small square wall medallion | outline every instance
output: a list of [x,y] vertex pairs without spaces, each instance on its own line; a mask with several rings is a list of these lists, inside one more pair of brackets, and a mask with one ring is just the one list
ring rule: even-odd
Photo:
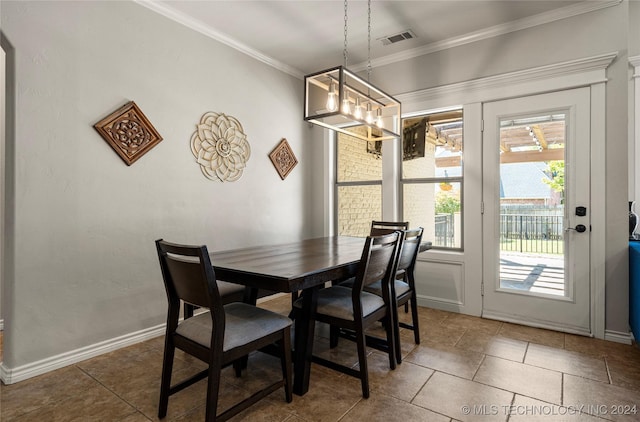
[[268,155],[282,180],[284,180],[293,169],[297,165],[298,161],[286,139],[283,138],[276,148]]
[[147,118],[133,101],[130,101],[94,125],[94,127],[105,140],[123,160],[129,166],[145,154],[163,139]]

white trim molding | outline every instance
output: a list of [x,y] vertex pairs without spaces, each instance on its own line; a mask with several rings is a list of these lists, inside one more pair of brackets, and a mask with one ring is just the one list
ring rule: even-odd
[[633,98],[630,102],[630,105],[633,109],[633,115],[629,115],[630,134],[632,138],[629,145],[630,151],[634,152],[633,156],[634,160],[629,167],[629,172],[630,200],[640,200],[640,173],[636,168],[636,164],[640,163],[640,56],[633,56],[628,59],[633,69],[633,73],[630,81],[633,85],[630,89],[633,94]]
[[34,377],[100,355],[150,339],[164,335],[166,323],[118,337],[67,352],[14,368],[10,368],[6,367],[4,362],[0,364],[0,379],[4,384],[8,385]]
[[614,331],[610,330],[606,330],[605,333],[604,339],[610,341],[630,345],[632,344],[633,337],[632,333],[627,333]]
[[406,93],[393,95],[403,104],[403,113],[419,110],[429,110],[454,105],[493,101],[507,98],[566,89],[606,82],[606,70],[619,53],[613,52],[605,54],[512,72],[503,74]]

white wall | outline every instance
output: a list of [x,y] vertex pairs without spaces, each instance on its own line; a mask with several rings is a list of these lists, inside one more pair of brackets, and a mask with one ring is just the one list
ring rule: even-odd
[[[8,80],[15,80],[15,93],[9,98],[12,133],[7,139],[7,164],[13,180],[8,190],[8,274],[2,308],[5,315],[4,368],[19,369],[41,360],[164,323],[167,302],[152,241],[161,237],[177,242],[206,243],[212,251],[270,241],[284,241],[323,234],[322,220],[316,218],[311,190],[313,164],[308,142],[313,135],[302,119],[302,82],[131,2],[3,2],[1,26],[9,64]],[[240,120],[253,150],[243,177],[236,183],[213,182],[203,177],[190,151],[189,140],[202,114],[208,111],[223,112]],[[165,139],[129,168],[91,126],[130,99],[135,101]],[[300,163],[283,182],[267,156],[282,138],[287,138]]]

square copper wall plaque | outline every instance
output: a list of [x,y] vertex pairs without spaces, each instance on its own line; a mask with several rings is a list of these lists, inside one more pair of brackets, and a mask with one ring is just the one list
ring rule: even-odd
[[268,155],[282,180],[284,180],[293,169],[297,165],[298,161],[286,139],[283,138],[276,148]]
[[163,139],[147,118],[133,101],[130,101],[94,125],[94,127],[105,140],[124,161],[129,166],[145,154]]

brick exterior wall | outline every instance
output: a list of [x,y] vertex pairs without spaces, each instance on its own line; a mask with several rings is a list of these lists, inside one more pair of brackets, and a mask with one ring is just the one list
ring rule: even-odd
[[[340,186],[337,191],[338,225],[338,235],[367,236],[369,233],[371,221],[380,219],[382,214],[382,198],[381,185],[369,185],[365,186]],[[374,154],[367,153],[367,142],[344,134],[338,134],[337,155],[338,159],[337,172],[337,182],[366,181],[382,181],[382,160]]]
[[[365,186],[338,186],[337,191],[338,235],[367,236],[369,233],[371,221],[382,219],[382,185],[367,185]],[[337,182],[370,181],[380,181],[382,177],[382,161],[375,154],[367,153],[367,142],[339,133],[337,145]],[[425,230],[423,237],[427,240],[435,240],[435,198],[440,189],[437,183],[431,184],[403,184],[403,221],[409,221],[411,227],[422,226]],[[403,162],[403,178],[426,178],[435,176],[435,146],[428,142],[425,146],[425,156]],[[460,231],[459,216],[457,216],[456,233],[456,246],[460,246]]]

